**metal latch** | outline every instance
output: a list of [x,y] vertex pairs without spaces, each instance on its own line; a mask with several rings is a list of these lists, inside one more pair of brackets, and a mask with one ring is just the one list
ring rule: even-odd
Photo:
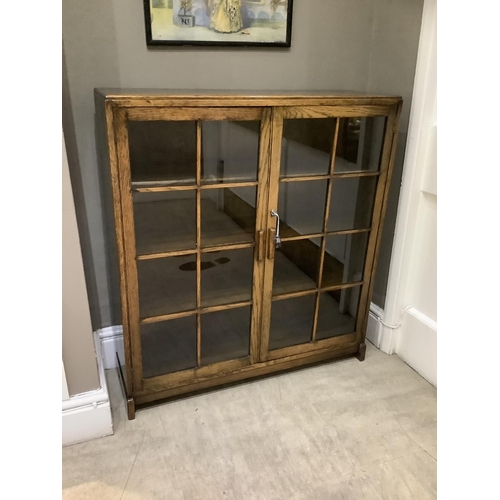
[[271,216],[277,218],[276,231],[275,237],[274,238],[275,244],[275,248],[279,249],[280,247],[281,249],[282,242],[281,244],[280,229],[280,217],[278,213],[273,210],[271,212]]

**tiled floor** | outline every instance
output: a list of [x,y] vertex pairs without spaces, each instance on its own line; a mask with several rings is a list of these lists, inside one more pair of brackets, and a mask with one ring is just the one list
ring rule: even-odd
[[127,421],[115,370],[107,372],[112,401],[115,435],[63,449],[63,499],[182,500],[248,500],[304,500],[393,500],[424,500],[436,498],[436,390],[396,356],[387,356],[369,344],[366,359],[363,363],[351,358],[240,385],[138,411],[135,421]]

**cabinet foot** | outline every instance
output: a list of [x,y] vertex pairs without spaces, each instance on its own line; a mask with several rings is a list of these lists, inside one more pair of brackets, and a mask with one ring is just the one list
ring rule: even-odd
[[359,347],[359,350],[356,355],[355,353],[356,358],[360,361],[364,361],[365,360],[366,350],[366,345],[365,343],[361,343]]
[[127,409],[128,419],[130,420],[134,420],[135,418],[135,403],[133,398],[132,397],[128,397],[130,398],[127,398]]

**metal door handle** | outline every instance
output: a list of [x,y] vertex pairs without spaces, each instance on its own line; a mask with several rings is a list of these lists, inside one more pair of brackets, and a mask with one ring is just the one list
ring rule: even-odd
[[281,247],[280,226],[280,218],[279,214],[275,211],[271,209],[271,215],[272,217],[276,217],[277,219],[276,229],[274,238],[275,248],[279,248]]

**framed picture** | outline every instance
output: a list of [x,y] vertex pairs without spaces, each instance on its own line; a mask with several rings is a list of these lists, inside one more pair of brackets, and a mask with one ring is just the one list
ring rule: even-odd
[[291,47],[292,6],[293,0],[144,0],[147,45],[179,45],[284,47]]

